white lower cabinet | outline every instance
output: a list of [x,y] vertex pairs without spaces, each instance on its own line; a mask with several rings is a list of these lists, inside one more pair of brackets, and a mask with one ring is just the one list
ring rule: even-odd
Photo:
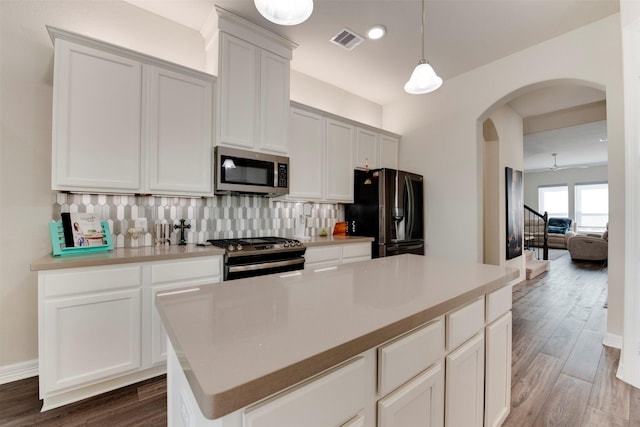
[[446,361],[445,424],[448,427],[483,427],[484,411],[484,333],[479,333],[447,356]]
[[328,268],[343,264],[371,259],[371,242],[364,243],[355,243],[340,245],[330,245],[324,246],[308,247],[305,252],[305,269],[315,269]]
[[401,427],[418,426],[439,427],[444,425],[444,371],[442,363],[438,363],[416,377],[389,395],[378,402],[378,427]]
[[48,391],[55,391],[98,380],[138,369],[141,365],[140,340],[141,325],[140,288],[111,291],[99,291],[81,295],[53,299],[44,303],[44,328],[43,335],[44,347],[40,350],[43,357],[41,361],[45,366],[44,389]]
[[277,396],[253,407],[249,407],[243,414],[243,427],[272,427],[295,426],[315,427],[338,426],[352,419],[365,405],[365,387],[366,365],[364,357],[358,357],[352,361],[314,379],[281,396]]
[[[511,396],[512,320],[512,314],[509,310],[511,306],[511,287],[507,287],[508,297],[504,295],[500,296],[499,291],[495,293],[497,298],[493,298],[491,294],[487,300],[488,304],[487,313],[488,321],[492,320],[496,315],[502,313],[502,316],[493,321],[485,328],[486,344],[485,416],[485,427],[496,427],[502,424],[510,412]],[[503,300],[502,305],[494,304],[492,308],[489,303],[496,303],[499,299]]]
[[137,263],[40,271],[38,275],[38,323],[40,396],[43,400],[43,411],[165,373],[166,343],[165,333],[154,304],[155,294],[161,290],[221,281],[221,256],[212,256],[186,260]]

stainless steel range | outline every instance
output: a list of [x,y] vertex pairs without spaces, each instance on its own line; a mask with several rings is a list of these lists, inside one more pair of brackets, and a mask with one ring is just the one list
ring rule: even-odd
[[207,240],[210,244],[225,249],[224,264],[224,281],[269,274],[304,269],[304,255],[306,248],[303,243],[297,240],[277,237],[261,237],[253,238]]

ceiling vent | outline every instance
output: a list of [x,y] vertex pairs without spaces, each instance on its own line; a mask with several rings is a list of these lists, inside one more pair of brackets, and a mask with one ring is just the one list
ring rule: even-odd
[[333,37],[332,37],[330,41],[335,44],[340,46],[348,50],[352,50],[364,41],[363,37],[359,35],[345,27],[344,27]]

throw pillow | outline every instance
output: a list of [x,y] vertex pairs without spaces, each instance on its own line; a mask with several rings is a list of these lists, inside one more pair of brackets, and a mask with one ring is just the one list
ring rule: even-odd
[[568,232],[568,227],[556,226],[549,225],[548,228],[548,233],[562,234],[566,234],[567,230]]

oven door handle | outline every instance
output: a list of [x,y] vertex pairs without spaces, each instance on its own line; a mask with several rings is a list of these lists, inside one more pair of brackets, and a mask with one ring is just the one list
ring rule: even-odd
[[229,266],[229,273],[243,272],[247,271],[264,270],[279,267],[289,266],[301,264],[304,264],[305,260],[304,258],[296,258],[287,260],[272,262],[254,264],[250,264]]

